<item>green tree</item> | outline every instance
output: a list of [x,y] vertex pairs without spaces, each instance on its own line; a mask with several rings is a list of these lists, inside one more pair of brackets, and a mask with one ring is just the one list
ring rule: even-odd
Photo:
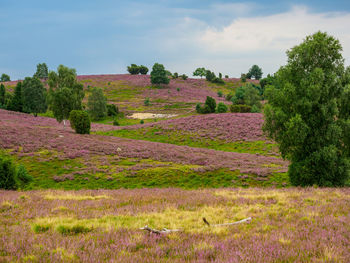
[[206,76],[207,72],[207,71],[203,66],[202,68],[198,68],[193,72],[193,76],[200,76],[201,78]]
[[15,88],[14,94],[7,108],[9,110],[13,111],[22,112],[23,110],[23,106],[22,89],[22,83],[20,82],[18,82]]
[[257,65],[253,65],[249,70],[249,72],[247,74],[247,78],[249,78],[249,80],[252,76],[253,77],[257,80],[261,79],[261,78],[263,74],[262,69]]
[[42,113],[46,112],[47,109],[46,96],[47,93],[45,88],[41,81],[37,78],[26,77],[22,85],[23,110],[25,112],[32,113],[36,117],[38,113]]
[[76,75],[76,69],[70,68],[60,65],[57,70],[57,73],[52,70],[49,74],[48,80],[49,88],[49,98],[48,100],[50,109],[53,111],[54,116],[58,122],[63,122],[65,127],[65,120],[68,120],[70,111],[73,110],[82,110],[82,99],[84,98],[84,94],[83,85],[77,82]]
[[105,97],[101,88],[93,87],[92,92],[88,98],[88,111],[93,120],[99,120],[105,118],[107,115],[107,102],[106,97]]
[[10,76],[4,73],[3,73],[0,78],[0,82],[4,82],[11,81],[10,78]]
[[136,75],[140,73],[140,67],[135,64],[131,64],[131,66],[128,66],[127,69],[128,72],[133,75]]
[[207,96],[204,107],[208,106],[208,107],[210,111],[210,113],[214,113],[216,108],[216,103],[215,99],[209,96]]
[[338,40],[321,31],[309,36],[299,45],[287,51],[288,61],[287,65],[280,68],[276,75],[276,85],[268,88],[265,93],[269,102],[264,108],[265,120],[263,128],[268,135],[279,143],[279,147],[283,157],[291,161],[288,172],[292,184],[305,186],[309,185],[330,186],[340,186],[344,184],[349,176],[350,120],[349,102],[350,88],[350,68],[344,69],[344,60],[341,54],[342,48]]
[[149,70],[146,66],[142,65],[140,66],[139,67],[140,74],[145,75],[147,74]]
[[155,63],[153,66],[152,71],[150,75],[151,75],[151,83],[156,85],[165,84],[169,84],[169,78],[167,77],[167,73],[163,65],[161,64]]
[[35,75],[34,73],[34,77],[36,77],[40,79],[47,79],[48,77],[48,68],[46,64],[47,63],[41,63],[43,64],[38,63],[40,64],[37,64],[37,69]]
[[243,100],[244,100],[244,104],[248,105],[253,107],[254,106],[260,109],[261,107],[261,102],[260,104],[261,97],[259,94],[259,92],[250,82],[245,88]]
[[91,122],[88,113],[84,111],[78,110],[72,110],[70,113],[69,117],[71,128],[75,130],[77,134],[89,134],[90,132],[91,126]]
[[4,107],[5,105],[5,96],[6,92],[5,87],[3,84],[0,84],[0,107]]

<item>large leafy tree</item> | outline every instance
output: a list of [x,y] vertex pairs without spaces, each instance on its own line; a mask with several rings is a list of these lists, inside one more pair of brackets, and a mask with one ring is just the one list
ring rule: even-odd
[[0,82],[3,82],[10,81],[10,76],[4,73],[3,73],[0,78]]
[[257,80],[261,79],[261,78],[263,74],[262,70],[258,65],[254,65],[248,70],[250,71],[246,74],[247,78],[251,79],[251,77],[253,77]]
[[203,66],[202,68],[198,68],[193,72],[193,76],[200,76],[201,78],[206,76],[207,72],[207,71]]
[[23,110],[24,112],[33,113],[36,117],[38,113],[42,113],[46,112],[47,108],[46,97],[46,90],[43,85],[41,81],[37,78],[26,77],[22,85]]
[[274,86],[266,88],[266,92],[269,104],[265,106],[265,118],[264,129],[270,137],[278,142],[283,157],[291,161],[288,172],[293,185],[300,185],[339,186],[344,185],[349,175],[350,133],[350,68],[344,69],[344,60],[341,54],[342,48],[338,40],[321,31],[309,36],[299,45],[287,51],[288,61],[287,65],[280,68],[275,75]]
[[57,70],[57,72],[51,71],[48,76],[49,94],[49,104],[50,108],[53,112],[54,116],[58,122],[63,122],[65,126],[65,120],[68,120],[70,111],[75,110],[82,110],[82,99],[84,98],[84,94],[83,85],[77,82],[76,75],[76,69],[70,68],[60,65]]
[[169,80],[170,81],[167,75],[167,72],[162,64],[155,63],[152,68],[152,72],[150,73],[151,77],[151,83],[154,84],[158,85],[163,84],[169,84]]
[[107,102],[106,98],[103,93],[102,89],[94,87],[91,94],[88,98],[88,109],[89,113],[93,120],[98,120],[102,119],[107,116]]
[[23,110],[23,104],[22,87],[22,82],[18,82],[15,88],[14,94],[7,108],[8,110],[22,112]]
[[35,74],[33,75],[36,77],[40,79],[47,79],[48,77],[48,68],[46,64],[47,63],[41,63],[37,64],[37,69]]

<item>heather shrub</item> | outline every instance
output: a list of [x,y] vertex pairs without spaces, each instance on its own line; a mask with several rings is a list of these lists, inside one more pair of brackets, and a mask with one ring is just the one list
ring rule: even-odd
[[252,107],[248,105],[238,104],[234,104],[230,106],[230,111],[234,113],[246,113],[251,112]]
[[110,116],[116,116],[119,112],[119,110],[117,106],[113,104],[107,104],[107,115]]
[[228,108],[227,107],[224,103],[220,102],[219,104],[218,102],[217,111],[219,113],[223,113],[227,112]]
[[70,112],[70,114],[69,118],[71,127],[79,134],[88,134],[90,133],[91,125],[90,119],[88,113],[84,111],[76,110],[74,110]]

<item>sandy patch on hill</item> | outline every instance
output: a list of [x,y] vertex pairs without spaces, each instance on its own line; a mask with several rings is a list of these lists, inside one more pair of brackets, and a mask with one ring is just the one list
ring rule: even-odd
[[133,113],[130,117],[130,118],[139,119],[144,119],[161,118],[169,118],[177,116],[177,114],[162,114],[146,113]]

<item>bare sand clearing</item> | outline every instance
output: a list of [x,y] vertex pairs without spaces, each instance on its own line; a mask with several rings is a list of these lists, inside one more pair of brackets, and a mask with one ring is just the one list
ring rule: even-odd
[[160,118],[169,118],[177,116],[177,114],[162,114],[146,113],[133,113],[130,117],[130,118],[139,119],[143,119]]

